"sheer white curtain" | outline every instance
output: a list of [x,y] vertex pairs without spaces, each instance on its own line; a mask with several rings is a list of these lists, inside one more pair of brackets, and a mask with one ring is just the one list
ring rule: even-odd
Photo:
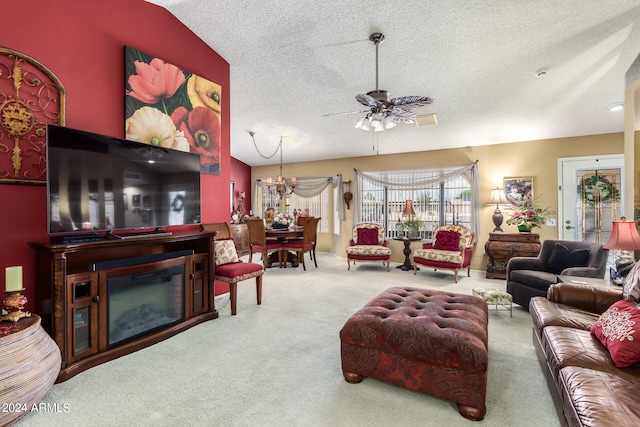
[[479,197],[478,162],[460,167],[449,168],[406,170],[371,172],[363,172],[354,169],[356,177],[353,184],[354,205],[353,216],[353,224],[362,222],[362,201],[360,197],[359,186],[363,180],[394,190],[416,190],[425,189],[451,180],[462,175],[467,176],[471,187],[471,198],[472,214],[470,220],[470,228],[479,235],[480,229],[478,214],[480,207]]
[[[295,194],[301,197],[313,197],[319,195],[328,185],[332,185],[338,193],[339,200],[343,200],[342,175],[340,174],[334,176],[320,177],[301,177],[297,178],[297,186],[291,191]],[[254,190],[252,193],[252,206],[258,207],[258,188],[264,193],[268,190],[265,180],[259,179],[254,182]],[[336,212],[341,220],[345,220],[344,203],[338,203],[336,207]],[[257,210],[254,207],[254,212]]]

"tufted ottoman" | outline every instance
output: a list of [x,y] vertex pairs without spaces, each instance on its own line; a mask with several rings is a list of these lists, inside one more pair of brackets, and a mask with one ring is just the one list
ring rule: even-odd
[[342,368],[344,377],[348,383],[358,383],[365,377],[374,378],[455,402],[464,417],[473,420],[482,420],[486,412],[485,402],[488,364],[487,335],[488,313],[487,304],[479,297],[412,287],[392,287],[381,293],[348,319],[340,332]]

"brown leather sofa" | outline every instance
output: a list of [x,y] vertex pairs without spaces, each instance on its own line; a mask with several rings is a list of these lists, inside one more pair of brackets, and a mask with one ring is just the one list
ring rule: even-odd
[[562,424],[570,426],[623,426],[640,425],[640,405],[637,400],[640,393],[640,363],[621,369],[616,367],[608,351],[590,331],[590,327],[609,306],[622,298],[622,288],[611,286],[581,285],[569,283],[560,283],[550,286],[546,297],[532,297],[529,308],[533,320],[533,343]]

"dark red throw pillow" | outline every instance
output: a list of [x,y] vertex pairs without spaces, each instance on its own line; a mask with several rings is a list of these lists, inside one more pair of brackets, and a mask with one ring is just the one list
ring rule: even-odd
[[358,228],[357,233],[357,244],[362,245],[379,245],[378,236],[378,228]]
[[441,230],[436,233],[435,241],[433,247],[435,249],[445,250],[452,251],[458,251],[460,243],[460,235],[458,232],[451,230]]
[[640,361],[640,337],[634,334],[640,326],[640,310],[633,304],[625,300],[619,300],[606,310],[600,317],[591,327],[591,333],[595,335],[608,350],[615,365],[619,368],[624,368]]

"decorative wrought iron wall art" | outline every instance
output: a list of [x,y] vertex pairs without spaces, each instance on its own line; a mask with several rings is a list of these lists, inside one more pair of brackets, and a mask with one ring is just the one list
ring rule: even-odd
[[46,181],[46,124],[65,125],[65,90],[58,78],[41,63],[31,57],[10,49],[0,47],[0,183],[44,185]]

